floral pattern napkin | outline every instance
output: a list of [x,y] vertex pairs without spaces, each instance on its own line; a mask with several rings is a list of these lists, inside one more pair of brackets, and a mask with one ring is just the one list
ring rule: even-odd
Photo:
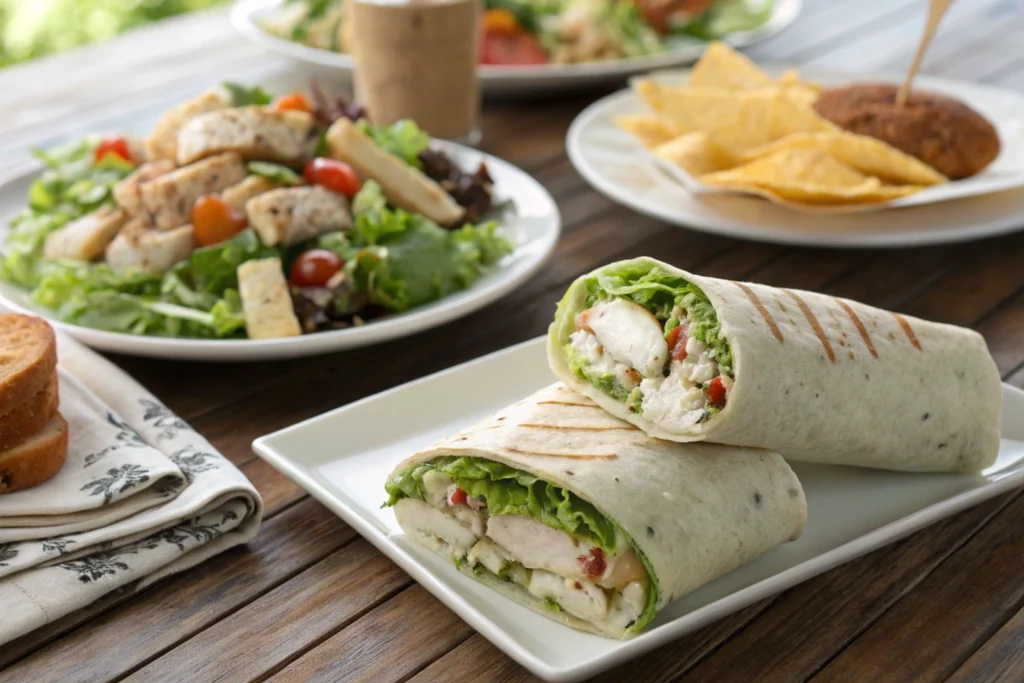
[[0,621],[0,645],[82,607],[119,588],[139,589],[254,537],[262,516],[262,500],[242,473],[198,434],[116,366],[70,339],[58,334],[60,409],[70,426],[68,462],[54,479],[33,489],[0,496],[0,601],[5,615]]

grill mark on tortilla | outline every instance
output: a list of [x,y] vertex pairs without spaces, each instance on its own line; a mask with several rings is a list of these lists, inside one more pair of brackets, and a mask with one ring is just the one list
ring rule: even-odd
[[537,402],[537,405],[559,405],[602,409],[598,405],[590,403],[579,403],[567,402],[550,400],[548,401],[541,401]]
[[554,425],[534,423],[523,423],[518,427],[527,428],[574,431],[610,431],[614,430],[635,431],[640,431],[638,428],[632,425],[606,427],[598,426],[576,426]]
[[874,358],[878,359],[879,357],[876,349],[865,326],[856,313],[846,302],[838,298],[833,298],[836,302],[847,314],[853,323],[869,351]]
[[526,451],[511,447],[505,447],[509,451],[520,455],[544,457],[554,457],[567,458],[581,460],[610,459],[615,459],[619,456],[615,454],[581,454],[548,452]]
[[823,346],[830,362],[835,363],[835,353],[819,321],[814,313],[802,298],[792,291],[784,288],[781,290],[793,299],[811,326],[815,334]]
[[771,331],[779,343],[785,343],[782,334],[771,313],[760,300],[756,293],[748,286],[738,281],[733,283],[743,291],[760,314]]
[[921,345],[909,322],[900,314],[893,312],[891,313],[899,324],[908,338],[910,342],[918,351],[922,351]]

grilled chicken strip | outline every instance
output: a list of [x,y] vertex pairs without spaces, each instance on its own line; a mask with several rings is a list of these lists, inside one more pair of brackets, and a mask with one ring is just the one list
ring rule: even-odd
[[283,273],[282,265],[279,257],[244,262],[237,269],[240,295],[243,307],[247,334],[250,339],[266,339],[301,335],[301,327],[295,314],[289,289]]
[[136,214],[142,210],[142,202],[140,188],[142,184],[174,170],[177,166],[171,159],[160,159],[142,164],[138,168],[115,185],[112,191],[113,197],[116,203],[129,214]]
[[267,245],[292,245],[327,232],[348,229],[353,225],[348,203],[345,197],[319,186],[303,186],[277,189],[259,195],[245,203],[245,209],[250,225],[258,234],[262,242]]
[[113,270],[124,272],[130,271],[157,274],[165,272],[176,264],[189,258],[195,246],[192,225],[186,225],[170,230],[157,230],[147,225],[143,219],[137,218],[128,223],[106,249],[106,260]]
[[223,87],[215,87],[207,90],[193,98],[166,112],[161,118],[145,142],[146,153],[149,160],[166,159],[173,160],[177,159],[178,134],[182,127],[194,117],[213,111],[233,107],[232,95]]
[[104,207],[71,222],[47,237],[44,247],[43,256],[48,259],[69,259],[87,261],[97,260],[102,256],[106,247],[116,236],[129,217],[125,211],[112,207]]
[[225,152],[237,153],[247,160],[270,161],[292,166],[299,166],[312,157],[319,139],[313,116],[305,112],[293,110],[282,111],[260,106],[251,106],[216,111],[196,117],[183,126],[178,135],[177,156],[178,163],[185,164],[207,157]]
[[221,191],[242,181],[247,175],[246,165],[237,154],[221,154],[172,171],[140,185],[139,189],[143,213],[151,225],[160,230],[169,230],[190,223],[193,204],[200,196]]
[[280,187],[280,185],[264,177],[256,175],[250,175],[240,182],[227,188],[220,193],[221,199],[227,204],[237,211],[244,212],[246,203],[251,199],[259,195]]
[[379,147],[351,121],[343,118],[334,123],[327,132],[327,140],[330,156],[344,161],[353,167],[362,177],[375,180],[392,203],[405,210],[424,215],[442,225],[453,225],[463,218],[465,211],[439,184],[393,155]]

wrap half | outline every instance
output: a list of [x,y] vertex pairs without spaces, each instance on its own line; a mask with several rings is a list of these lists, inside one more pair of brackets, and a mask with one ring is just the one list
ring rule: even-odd
[[399,523],[409,537],[452,560],[461,570],[520,603],[574,628],[623,639],[643,629],[665,605],[778,545],[801,535],[806,519],[806,502],[799,481],[780,455],[766,451],[705,444],[685,445],[653,439],[632,425],[608,414],[593,402],[558,383],[403,461],[391,474],[386,486]]
[[601,407],[656,437],[680,442],[705,441],[770,449],[794,460],[912,471],[976,471],[993,464],[999,448],[1001,412],[1000,376],[983,338],[972,330],[911,318],[832,296],[698,276],[647,257],[607,265],[575,280],[560,303],[548,337],[548,357],[553,372],[569,386],[595,400]]

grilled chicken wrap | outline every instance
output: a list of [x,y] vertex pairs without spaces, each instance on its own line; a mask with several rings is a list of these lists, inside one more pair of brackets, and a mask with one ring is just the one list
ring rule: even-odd
[[647,257],[610,264],[576,280],[563,298],[549,331],[548,358],[555,375],[608,411],[656,437],[681,442],[704,441],[772,449],[789,459],[912,471],[977,471],[993,463],[999,447],[1001,404],[1000,376],[981,336],[971,330],[916,319],[826,295],[697,276]]
[[399,524],[412,539],[451,559],[460,569],[514,600],[575,628],[622,639],[644,628],[661,608],[707,582],[801,534],[806,518],[806,500],[796,476],[780,456],[767,451],[706,444],[683,445],[654,439],[559,383],[405,460],[393,471],[386,485]]

